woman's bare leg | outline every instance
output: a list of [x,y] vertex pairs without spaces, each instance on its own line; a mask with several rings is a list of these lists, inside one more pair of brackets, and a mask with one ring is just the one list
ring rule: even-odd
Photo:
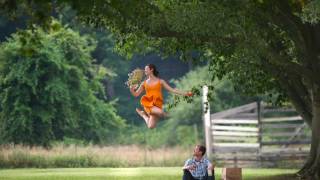
[[136,112],[143,118],[147,126],[148,126],[149,122],[149,117],[143,110],[136,108]]
[[151,108],[151,113],[149,115],[142,110],[137,108],[136,109],[137,113],[144,119],[146,124],[149,129],[152,129],[156,127],[158,119],[161,117],[165,116],[167,114],[163,112],[163,110],[155,106]]
[[148,122],[147,126],[150,130],[151,129],[155,128],[157,124],[158,118],[159,120],[159,117],[155,115],[150,115],[149,118],[149,122],[148,120],[149,124]]
[[150,114],[153,115],[160,117],[163,117],[168,115],[160,108],[155,106],[154,105],[151,109],[151,110]]

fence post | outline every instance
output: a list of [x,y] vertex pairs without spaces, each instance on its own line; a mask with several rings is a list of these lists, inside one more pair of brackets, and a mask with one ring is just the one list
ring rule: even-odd
[[208,99],[208,86],[204,85],[203,88],[203,96],[202,101],[203,107],[202,105],[203,113],[203,119],[205,135],[205,141],[207,149],[208,149],[207,154],[208,158],[211,158],[212,150],[212,137],[211,128],[210,111],[210,105]]
[[261,121],[263,113],[262,101],[257,101],[257,111],[258,125],[259,135],[258,135],[259,151],[261,150],[262,142],[262,126]]
[[257,159],[259,160],[259,164],[261,168],[262,166],[262,159],[261,155],[262,143],[262,123],[261,121],[263,117],[263,103],[262,101],[258,101],[257,104],[257,110],[258,126],[258,132],[259,130],[258,139],[259,147],[258,151],[258,155]]

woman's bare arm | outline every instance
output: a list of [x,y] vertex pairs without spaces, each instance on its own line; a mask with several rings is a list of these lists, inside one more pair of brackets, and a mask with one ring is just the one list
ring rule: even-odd
[[144,91],[144,87],[142,82],[141,84],[137,90],[134,90],[137,88],[133,87],[130,87],[130,91],[133,96],[137,97]]
[[177,89],[175,89],[171,87],[169,87],[171,86],[167,84],[166,81],[165,81],[161,79],[161,83],[164,88],[170,92],[181,95],[188,96],[190,95],[190,92],[184,92]]

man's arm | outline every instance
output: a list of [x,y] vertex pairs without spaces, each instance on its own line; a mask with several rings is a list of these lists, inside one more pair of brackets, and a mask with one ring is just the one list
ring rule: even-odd
[[193,170],[195,169],[195,167],[192,163],[191,159],[188,159],[185,163],[185,164],[182,169],[185,170],[190,170],[188,171]]
[[208,160],[207,159],[207,164],[208,168],[206,169],[211,170],[215,169],[214,168],[214,164],[212,163]]

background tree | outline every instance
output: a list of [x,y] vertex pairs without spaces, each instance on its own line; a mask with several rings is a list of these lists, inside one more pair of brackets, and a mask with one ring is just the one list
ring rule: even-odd
[[95,98],[100,94],[104,94],[99,81],[104,77],[106,70],[101,67],[98,72],[92,62],[91,53],[95,47],[95,42],[87,37],[82,37],[77,33],[67,28],[62,27],[59,23],[53,22],[49,31],[45,31],[41,28],[36,27],[31,30],[24,30],[13,34],[11,38],[1,44],[0,57],[0,86],[1,108],[0,117],[1,133],[2,139],[6,142],[20,143],[34,145],[36,144],[41,145],[48,146],[52,140],[60,140],[66,137],[81,139],[94,142],[108,141],[112,141],[112,135],[124,126],[124,122],[116,113],[115,109],[112,104]]

